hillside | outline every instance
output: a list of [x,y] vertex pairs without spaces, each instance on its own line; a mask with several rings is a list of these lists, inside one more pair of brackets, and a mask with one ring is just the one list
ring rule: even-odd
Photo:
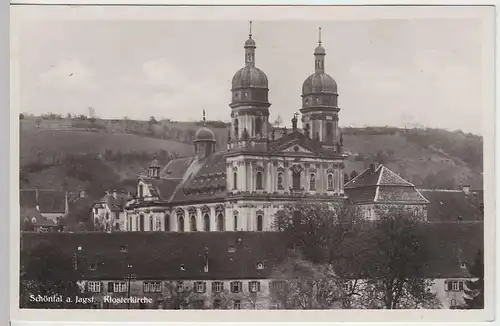
[[[155,155],[163,165],[173,158],[193,154],[192,141],[196,130],[200,127],[200,123],[189,122],[157,121],[153,118],[148,121],[114,120],[56,119],[25,118],[20,121],[20,143],[21,187],[85,189],[95,198],[101,197],[105,189],[116,188],[134,192],[134,184],[138,173],[146,173],[145,168]],[[344,148],[349,156],[346,165],[346,172],[349,176],[353,170],[360,172],[374,160],[381,160],[390,168],[420,187],[433,188],[456,188],[463,184],[468,184],[477,189],[482,188],[482,138],[474,135],[435,129],[411,129],[407,130],[387,127],[375,128],[344,128]],[[226,124],[222,122],[206,122],[216,134],[219,148],[225,148],[227,133]]]

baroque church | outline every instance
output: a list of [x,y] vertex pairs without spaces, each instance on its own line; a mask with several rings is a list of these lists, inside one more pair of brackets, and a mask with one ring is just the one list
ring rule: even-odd
[[[137,188],[137,196],[125,205],[125,217],[122,230],[131,231],[272,231],[275,214],[286,204],[294,201],[303,200],[342,204],[348,199],[344,190],[344,161],[348,155],[343,153],[343,137],[338,125],[339,115],[337,82],[326,72],[325,61],[326,52],[321,41],[321,28],[319,32],[319,41],[314,53],[314,72],[304,80],[302,87],[301,121],[303,127],[298,129],[298,114],[294,114],[291,129],[274,129],[269,122],[270,108],[268,79],[265,73],[256,66],[256,43],[251,34],[251,24],[249,36],[244,45],[244,66],[236,72],[232,80],[230,109],[231,124],[228,134],[227,149],[216,152],[216,136],[206,125],[196,132],[194,143],[195,155],[191,157],[175,159],[163,167],[155,160],[150,165],[147,176],[139,176]],[[376,197],[363,201],[356,200],[358,193],[365,194],[364,188],[374,189],[381,186],[379,175],[385,173],[389,188],[401,187],[402,200],[411,199],[408,203],[423,207],[427,202],[411,184],[389,171],[378,168],[364,171],[357,177],[360,188],[353,179],[348,188],[354,195],[353,202],[367,208],[366,218],[371,218],[371,209],[377,204]],[[372,184],[368,183],[363,179],[372,180]]]

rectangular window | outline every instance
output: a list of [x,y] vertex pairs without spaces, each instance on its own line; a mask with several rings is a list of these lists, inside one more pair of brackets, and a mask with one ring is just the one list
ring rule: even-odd
[[143,283],[144,291],[145,292],[154,292],[156,293],[161,292],[161,287],[162,289],[161,282],[153,281],[146,281]]
[[452,284],[452,291],[458,291],[459,289],[459,282],[457,281],[453,281]]
[[256,292],[260,292],[260,282],[256,281],[250,281],[249,284],[249,292],[256,293]]
[[230,283],[231,285],[231,292],[234,293],[238,293],[242,291],[242,282],[238,281],[234,281]]
[[127,291],[127,286],[126,282],[122,281],[123,282],[113,282],[113,291],[111,292],[119,293],[123,293]]
[[241,309],[241,300],[234,300],[233,304],[233,308],[236,309]]
[[93,293],[97,293],[101,292],[101,282],[99,281],[89,281],[88,284],[88,291]]
[[155,231],[160,231],[161,229],[161,221],[159,217],[157,216],[156,216],[155,220],[156,224],[155,222],[156,226],[155,224],[156,228]]
[[212,292],[217,293],[219,293],[223,291],[223,282],[217,281],[218,282],[213,282],[212,285]]
[[194,287],[195,291],[198,293],[205,293],[206,291],[206,283],[204,282],[195,282]]

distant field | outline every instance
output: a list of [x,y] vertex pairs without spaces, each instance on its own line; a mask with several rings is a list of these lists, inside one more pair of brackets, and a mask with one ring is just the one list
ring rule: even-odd
[[153,153],[161,150],[165,150],[171,152],[176,152],[181,156],[191,155],[194,151],[193,146],[176,141],[151,138],[129,134],[108,132],[104,131],[77,131],[73,130],[29,129],[25,128],[21,133],[20,138],[20,155],[21,165],[28,163],[37,159],[37,153],[41,152],[43,156],[49,156],[53,153],[103,153],[107,150],[119,151],[123,153],[136,151],[137,152],[149,152]]
[[[195,133],[201,124],[193,122],[174,122],[165,120],[152,123],[145,121],[113,120],[98,120],[99,129],[86,130],[84,122],[77,122],[81,127],[75,128],[75,121],[65,119],[52,121],[48,120],[40,121],[38,126],[34,119],[21,120],[20,149],[21,166],[35,162],[49,162],[48,168],[38,172],[28,173],[25,177],[26,184],[56,188],[63,182],[73,186],[88,186],[88,181],[80,181],[66,174],[67,169],[50,163],[57,162],[56,157],[62,157],[67,154],[80,154],[85,153],[102,154],[108,151],[127,153],[155,153],[165,151],[183,156],[193,155],[194,147],[191,143]],[[410,130],[407,134],[403,129],[384,127],[371,127],[345,130],[344,141],[344,149],[348,155],[345,172],[349,174],[354,170],[361,172],[373,160],[382,157],[385,165],[420,187],[439,187],[456,188],[464,184],[470,184],[474,189],[482,188],[482,139],[478,136],[436,129],[432,130]],[[148,163],[143,160],[123,163],[102,159],[102,168],[113,173],[113,179],[128,180],[135,178],[138,173],[143,172]],[[222,122],[216,122],[218,126],[208,125],[216,135],[219,149],[224,148],[227,137],[227,130]]]

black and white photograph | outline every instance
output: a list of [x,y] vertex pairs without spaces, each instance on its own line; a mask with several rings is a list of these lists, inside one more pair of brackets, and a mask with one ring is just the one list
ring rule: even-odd
[[415,314],[423,322],[427,312],[440,319],[485,321],[492,316],[495,254],[494,151],[494,7],[396,7],[331,6],[291,7],[230,6],[190,7],[160,6],[18,6],[12,7],[11,58],[12,117],[16,130],[13,145],[17,158],[15,205],[11,218],[16,246],[13,272],[17,310],[38,316],[53,311],[79,310],[65,315],[72,320],[104,310],[119,316],[119,309],[145,315],[166,320],[176,310],[188,310],[203,320],[207,310],[260,311],[252,316],[270,314],[286,317],[288,312],[329,311],[331,317],[384,312],[382,320],[391,321],[391,313]]

